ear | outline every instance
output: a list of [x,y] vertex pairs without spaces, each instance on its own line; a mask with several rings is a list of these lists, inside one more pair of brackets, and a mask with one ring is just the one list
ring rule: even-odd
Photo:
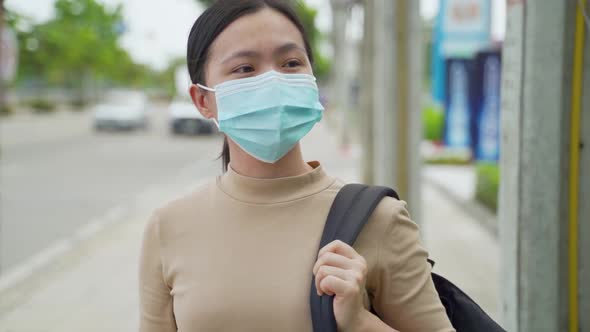
[[215,102],[212,95],[212,92],[203,89],[199,87],[195,84],[192,84],[189,89],[189,93],[194,104],[197,108],[200,113],[207,119],[216,119],[216,111]]

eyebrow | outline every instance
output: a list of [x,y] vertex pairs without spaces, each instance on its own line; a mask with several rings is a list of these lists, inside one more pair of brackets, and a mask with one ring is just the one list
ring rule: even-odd
[[[262,56],[259,52],[252,50],[241,50],[243,51],[238,51],[234,53],[222,61],[222,65],[236,58],[240,58],[244,57],[249,58],[258,58]],[[274,56],[280,55],[296,50],[301,52],[306,53],[305,49],[295,43],[290,42],[283,45],[277,48],[273,52]]]
[[295,50],[302,52],[306,54],[307,53],[305,49],[295,43],[291,42],[290,42],[281,46],[274,50],[273,55],[278,56],[276,55],[281,55],[289,52]]
[[241,50],[243,51],[238,51],[234,53],[222,61],[222,65],[236,58],[245,57],[252,58],[261,56],[259,52],[254,51],[250,50]]

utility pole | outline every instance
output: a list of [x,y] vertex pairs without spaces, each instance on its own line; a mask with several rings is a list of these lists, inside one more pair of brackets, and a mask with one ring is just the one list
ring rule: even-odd
[[499,206],[499,228],[502,257],[501,279],[503,324],[507,330],[520,332],[553,331],[590,332],[590,247],[590,209],[587,204],[590,200],[590,99],[587,93],[590,82],[590,45],[585,33],[583,7],[585,0],[557,1],[534,1],[512,0],[507,2],[507,29],[503,55],[501,180]]
[[422,23],[419,10],[419,2],[412,0],[397,0],[395,13],[397,54],[395,75],[396,85],[398,114],[395,129],[397,133],[396,143],[398,148],[396,181],[400,192],[409,200],[414,220],[419,220],[419,216],[421,196],[420,174],[422,161],[420,151],[420,146],[423,136],[421,115],[422,79],[422,70],[421,41]]
[[375,182],[377,184],[398,187],[394,177],[396,168],[395,156],[397,152],[393,127],[395,120],[395,96],[394,75],[395,47],[392,34],[394,30],[394,1],[382,0],[368,0],[374,2],[374,22],[375,26],[374,31],[375,38],[374,43],[375,49],[374,53],[373,72],[374,81],[373,85],[374,93],[373,97],[374,113],[373,119]]
[[361,45],[361,60],[360,65],[361,71],[360,75],[361,83],[360,87],[361,91],[360,100],[360,134],[363,154],[361,159],[362,177],[363,183],[375,185],[374,170],[375,167],[374,162],[375,157],[374,150],[374,128],[373,124],[374,114],[374,73],[375,45],[374,41],[375,37],[375,26],[374,22],[375,10],[375,4],[374,0],[363,0],[363,7],[364,14],[363,25],[363,37]]
[[351,135],[350,129],[351,127],[349,115],[350,101],[349,95],[350,89],[350,79],[347,74],[348,55],[346,51],[346,31],[349,9],[351,5],[351,0],[331,0],[332,16],[332,42],[334,48],[333,69],[331,75],[333,89],[331,104],[333,109],[338,113],[337,117],[339,126],[340,138],[340,142],[342,146],[347,146]]
[[[2,62],[4,54],[3,50],[4,46],[1,43],[3,32],[5,19],[4,18],[5,13],[4,4],[4,0],[0,0],[0,65]],[[0,77],[0,112],[3,112],[5,107],[5,92],[4,83],[2,77]],[[2,272],[3,261],[2,260],[3,254],[1,251],[3,246],[0,246],[0,276]],[[0,218],[0,241],[2,240],[3,232],[2,218]],[[2,209],[1,202],[0,200],[0,209]],[[1,191],[0,194],[1,196]]]
[[[4,4],[4,0],[0,0],[0,41],[4,40],[3,39],[4,28],[5,20],[4,16],[5,14]],[[3,78],[0,78],[0,112],[4,111],[5,106],[6,108],[5,97],[5,84]],[[0,64],[4,62],[1,61],[3,60],[3,56],[5,56],[4,51],[4,45],[0,45]]]
[[404,200],[410,202],[410,211],[416,221],[420,221],[420,159],[419,146],[422,135],[420,116],[420,103],[422,76],[421,71],[421,42],[421,19],[419,13],[419,2],[411,0],[374,0],[374,54],[373,69],[374,111],[373,115],[374,165],[374,183],[390,186],[396,189]]

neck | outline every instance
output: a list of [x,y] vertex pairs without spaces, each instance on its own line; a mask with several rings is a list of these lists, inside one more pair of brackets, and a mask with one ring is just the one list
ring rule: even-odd
[[272,164],[263,162],[251,156],[245,152],[229,139],[228,140],[230,153],[231,167],[237,173],[248,177],[259,178],[277,178],[295,176],[303,174],[314,169],[304,161],[299,143],[281,159]]

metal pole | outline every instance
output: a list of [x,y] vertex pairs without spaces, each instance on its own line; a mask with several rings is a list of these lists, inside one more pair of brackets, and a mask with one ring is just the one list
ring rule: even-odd
[[396,32],[396,43],[395,84],[395,90],[397,94],[395,130],[398,136],[395,142],[397,146],[397,156],[396,183],[401,195],[410,202],[410,207],[414,220],[418,222],[420,218],[420,176],[421,162],[419,146],[422,138],[421,113],[420,103],[422,78],[421,69],[421,43],[415,41],[421,40],[421,21],[418,2],[410,0],[397,0],[395,12]]
[[373,134],[374,128],[373,124],[374,102],[374,74],[373,70],[375,65],[374,61],[375,55],[374,49],[375,45],[374,40],[374,18],[375,4],[373,0],[364,0],[364,21],[363,36],[361,54],[361,82],[360,119],[361,128],[360,129],[363,156],[361,162],[363,182],[367,184],[375,184],[374,173],[374,139]]
[[332,38],[334,50],[334,58],[332,76],[332,80],[334,89],[332,96],[332,103],[334,111],[338,112],[339,126],[341,144],[344,146],[349,143],[349,131],[350,125],[348,117],[349,99],[349,87],[350,81],[346,70],[347,66],[346,37],[346,28],[350,3],[349,1],[337,0],[331,0],[332,14]]
[[[590,312],[590,259],[588,256],[590,252],[590,216],[590,204],[585,203],[590,201],[590,93],[585,93],[590,87],[590,22],[586,22],[586,37],[583,62],[583,73],[581,104],[580,162],[579,187],[579,231],[580,236],[578,253],[580,258],[579,263],[579,272],[580,288],[579,295],[580,301],[579,305],[580,325],[580,331],[590,331],[590,315],[586,314]],[[586,1],[584,10],[587,14],[590,13],[590,1]]]
[[[4,0],[0,0],[0,41],[2,38],[5,21],[4,14],[5,16]],[[3,79],[0,79],[0,110],[3,110],[5,106],[5,85]],[[0,63],[2,63],[3,51],[4,45],[0,45]]]
[[419,146],[422,135],[420,116],[421,66],[420,43],[415,41],[420,40],[421,30],[418,2],[410,0],[374,0],[374,32],[375,36],[374,47],[374,107],[373,131],[374,139],[374,180],[378,184],[394,187],[402,197],[410,203],[410,211],[416,221],[420,219],[420,162]]
[[[3,263],[2,259],[3,255],[2,248],[2,235],[3,237],[2,228],[2,221],[3,223],[2,214],[2,199],[1,195],[2,193],[0,190],[0,276],[2,273],[3,267]],[[4,4],[4,0],[0,0],[0,41],[3,33],[5,19],[4,18],[5,13]],[[0,111],[4,111],[5,103],[5,90],[4,83],[2,79],[0,79]],[[0,44],[0,63],[2,63],[3,50],[3,46]]]
[[374,103],[375,107],[374,120],[374,127],[375,183],[396,188],[397,184],[395,180],[397,145],[395,141],[396,100],[394,75],[395,71],[396,46],[392,35],[395,30],[394,19],[394,1],[388,0],[375,0],[375,65],[373,69],[374,73]]
[[407,40],[408,50],[408,72],[409,76],[407,84],[409,88],[407,105],[408,119],[408,143],[407,153],[408,171],[407,176],[409,180],[408,189],[408,198],[411,205],[410,209],[414,220],[418,225],[422,223],[421,215],[422,207],[422,157],[420,148],[423,138],[422,103],[423,91],[423,64],[423,49],[424,43],[415,41],[421,41],[424,39],[423,32],[423,22],[420,13],[420,5],[419,1],[407,0],[408,4],[408,36]]
[[590,202],[590,151],[587,146],[590,142],[590,94],[585,93],[590,85],[590,43],[588,39],[590,32],[590,19],[588,15],[589,2],[585,0],[578,0],[575,16],[575,34],[572,74],[571,130],[570,155],[570,227],[569,231],[570,237],[570,283],[569,287],[570,313],[570,331],[590,331],[590,302],[590,261],[588,257],[590,250],[590,223],[584,221],[590,220],[590,206],[584,202]]

